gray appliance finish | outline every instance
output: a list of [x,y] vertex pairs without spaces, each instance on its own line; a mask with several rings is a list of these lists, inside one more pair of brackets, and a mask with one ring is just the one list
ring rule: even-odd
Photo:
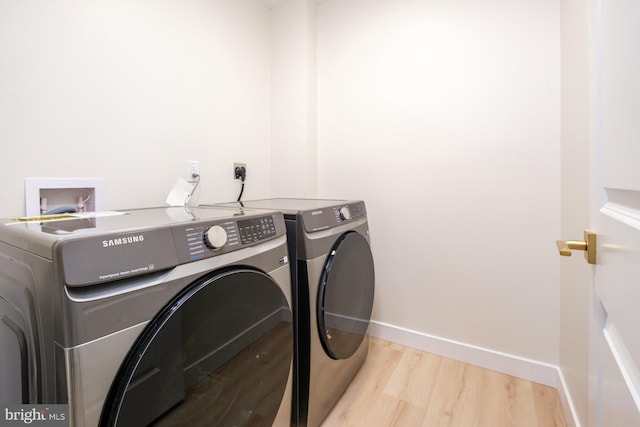
[[294,299],[294,324],[296,328],[293,420],[296,425],[315,427],[325,418],[351,382],[366,358],[369,340],[367,333],[373,305],[375,281],[373,258],[370,246],[369,228],[365,203],[359,201],[275,198],[215,205],[237,208],[277,210],[284,213],[288,236]]
[[39,222],[0,220],[0,404],[69,404],[71,426],[122,425],[231,425],[290,426],[293,367],[292,295],[284,218],[280,212],[181,207],[127,210],[123,215]]

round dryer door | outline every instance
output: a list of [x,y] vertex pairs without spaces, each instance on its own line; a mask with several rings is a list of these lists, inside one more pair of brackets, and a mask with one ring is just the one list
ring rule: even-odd
[[275,282],[266,274],[248,269],[235,269],[208,275],[189,286],[170,302],[148,325],[128,354],[112,386],[101,417],[101,425],[108,426],[177,425],[200,426],[226,425],[243,426],[271,426],[280,408],[291,373],[293,350],[293,334],[291,310],[284,294]]
[[334,359],[347,359],[356,352],[365,336],[370,320],[373,305],[375,276],[373,258],[368,241],[360,234],[356,232],[349,232],[342,235],[336,242],[330,252],[324,267],[318,292],[317,318],[320,338],[326,353]]

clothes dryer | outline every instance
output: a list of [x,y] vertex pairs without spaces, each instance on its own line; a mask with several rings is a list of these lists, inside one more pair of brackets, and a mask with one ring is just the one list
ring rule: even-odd
[[251,209],[258,208],[283,211],[287,228],[294,297],[294,323],[296,327],[293,421],[298,425],[317,427],[328,414],[353,379],[366,358],[369,342],[367,332],[373,306],[375,282],[374,264],[370,245],[369,226],[364,201],[300,199],[279,198],[220,204],[215,206]]
[[35,221],[4,220],[0,222],[0,372],[0,404],[68,403],[71,426],[130,426],[153,425],[290,426],[293,344],[291,287],[284,218],[279,212],[201,208],[173,207],[131,210],[116,215]]

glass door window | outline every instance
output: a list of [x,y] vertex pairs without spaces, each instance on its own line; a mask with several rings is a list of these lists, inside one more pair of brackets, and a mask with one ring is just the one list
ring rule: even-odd
[[102,414],[101,424],[110,426],[173,425],[202,426],[226,425],[243,426],[271,426],[280,407],[290,374],[293,351],[293,335],[291,309],[284,294],[275,282],[266,274],[251,269],[235,269],[211,274],[190,285],[162,310],[143,332],[121,367],[110,392]]
[[325,263],[318,293],[317,319],[320,337],[326,353],[334,359],[347,359],[356,352],[365,336],[370,321],[373,304],[375,280],[373,258],[368,241],[361,234],[354,232],[349,232],[342,235],[335,243]]

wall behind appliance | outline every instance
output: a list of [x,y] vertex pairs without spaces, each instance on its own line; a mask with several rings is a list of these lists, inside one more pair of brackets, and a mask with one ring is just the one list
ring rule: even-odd
[[106,185],[106,207],[112,209],[164,205],[165,198],[177,177],[186,175],[186,159],[199,160],[203,180],[195,201],[228,201],[238,196],[239,184],[232,176],[233,161],[248,163],[248,182],[245,197],[270,195],[270,180],[256,178],[270,176],[270,12],[264,5],[253,0],[179,1],[162,0],[82,1],[78,0],[4,1],[0,2],[0,139],[3,149],[0,164],[1,199],[0,217],[24,213],[24,178],[104,177]]
[[559,259],[554,244],[560,230],[559,31],[559,7],[556,1],[460,0],[332,0],[318,5],[318,139],[319,197],[364,198],[369,209],[377,279],[374,320],[396,326],[554,365],[558,362]]
[[315,0],[279,1],[277,7],[272,8],[272,36],[271,43],[272,65],[272,87],[271,121],[272,167],[273,172],[271,179],[274,195],[281,197],[314,197],[317,192],[317,169],[316,62]]

